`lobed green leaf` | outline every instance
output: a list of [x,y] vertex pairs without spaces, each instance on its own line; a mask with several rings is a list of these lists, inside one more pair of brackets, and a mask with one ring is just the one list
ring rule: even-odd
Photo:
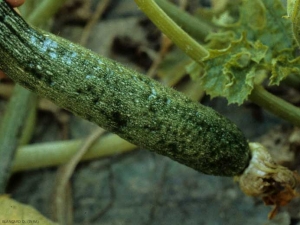
[[210,50],[209,56],[204,60],[206,73],[201,80],[204,87],[208,94],[213,97],[218,96],[225,96],[228,100],[229,103],[236,103],[241,104],[252,91],[256,72],[259,68],[258,66],[267,53],[268,47],[258,41],[254,44],[248,41],[244,33],[241,38],[230,45],[227,49],[219,50]]
[[[286,12],[280,0],[244,0],[240,10],[240,17],[237,23],[229,24],[224,24],[224,20],[220,19],[218,25],[222,24],[222,29],[220,33],[210,34],[206,39],[210,41],[208,46],[215,49],[209,51],[209,56],[203,60],[206,73],[201,78],[201,83],[206,91],[211,97],[222,96],[227,98],[229,103],[235,103],[242,104],[251,92],[258,75],[258,71],[264,70],[272,72],[270,79],[270,85],[277,84],[289,74],[299,70],[299,60],[293,60],[294,58],[292,49],[293,45],[293,40],[290,33],[291,21],[287,20],[283,18]],[[192,78],[199,77],[201,73],[196,71],[194,66],[191,74]],[[201,66],[198,66],[200,72]]]

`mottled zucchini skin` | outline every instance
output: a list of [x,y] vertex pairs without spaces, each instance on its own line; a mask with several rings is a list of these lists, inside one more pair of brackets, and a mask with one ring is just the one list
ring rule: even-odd
[[50,99],[58,105],[69,110],[77,115],[95,123],[104,128],[135,144],[171,158],[181,163],[207,174],[225,176],[232,176],[241,174],[249,162],[250,152],[247,141],[237,126],[213,110],[190,100],[182,94],[147,77],[68,41],[32,28],[7,6],[4,1],[0,0],[0,68],[15,81],[40,95]]

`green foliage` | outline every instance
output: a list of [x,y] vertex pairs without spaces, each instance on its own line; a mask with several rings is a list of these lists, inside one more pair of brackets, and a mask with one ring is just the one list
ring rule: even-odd
[[272,71],[270,79],[270,85],[279,85],[281,81],[289,75],[292,74],[300,74],[300,58],[298,57],[294,59],[291,57],[291,53],[292,52],[288,51],[287,52],[283,52],[277,57],[272,59]]
[[[232,24],[225,24],[224,20],[228,21],[229,12],[225,12],[226,18],[222,17],[215,22],[219,25],[222,24],[219,32],[208,36],[209,43],[208,46],[213,49],[209,51],[209,56],[204,59],[205,75],[200,74],[202,65],[193,65],[186,68],[192,78],[201,76],[201,84],[211,97],[222,96],[227,98],[229,103],[235,103],[242,104],[247,98],[253,89],[254,84],[262,81],[258,75],[263,70],[263,74],[270,74],[269,85],[277,85],[288,75],[295,72],[299,72],[299,60],[293,54],[293,41],[291,33],[291,21],[284,18],[286,11],[279,0],[243,0],[239,13],[240,17],[238,21]],[[195,67],[198,67],[198,73],[196,72]]]
[[240,104],[250,94],[254,84],[257,67],[266,54],[268,47],[262,44],[258,41],[254,43],[247,41],[246,36],[242,35],[241,39],[231,43],[231,44],[227,49],[219,50],[211,50],[208,58],[204,60],[206,73],[202,78],[202,83],[205,89],[212,97],[219,96],[225,96],[230,103],[236,102]]

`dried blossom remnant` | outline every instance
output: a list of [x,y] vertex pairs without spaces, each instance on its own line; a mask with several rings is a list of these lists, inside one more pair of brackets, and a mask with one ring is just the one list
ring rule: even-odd
[[279,207],[287,204],[294,198],[298,196],[295,190],[299,179],[297,174],[282,166],[275,163],[265,147],[258,143],[249,143],[252,155],[252,158],[248,167],[244,172],[238,179],[240,186],[243,192],[248,195],[262,198],[266,205],[275,205],[275,207],[269,215],[270,219],[274,217],[277,212]]

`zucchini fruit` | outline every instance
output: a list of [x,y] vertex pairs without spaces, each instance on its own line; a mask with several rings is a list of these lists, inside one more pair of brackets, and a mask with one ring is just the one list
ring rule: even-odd
[[0,0],[0,68],[14,81],[38,94],[51,100],[62,107],[85,119],[89,120],[131,142],[165,156],[207,174],[225,176],[233,176],[241,174],[248,165],[250,158],[249,144],[237,126],[213,110],[189,99],[182,94],[130,69],[59,37],[31,27],[16,13],[10,8],[4,0]]

